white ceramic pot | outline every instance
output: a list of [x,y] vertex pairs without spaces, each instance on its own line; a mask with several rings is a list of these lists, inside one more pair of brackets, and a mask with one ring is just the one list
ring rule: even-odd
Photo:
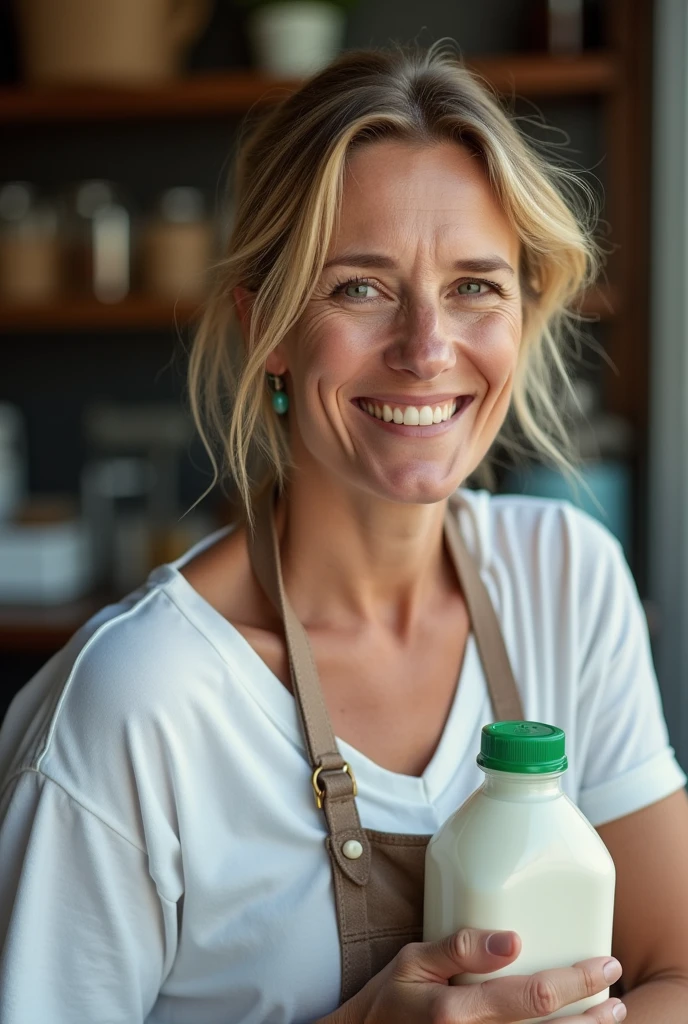
[[337,53],[342,46],[345,24],[345,14],[341,8],[330,3],[317,0],[294,0],[261,6],[251,13],[248,20],[248,30],[257,67],[262,71],[273,76],[286,78],[307,76],[327,64]]

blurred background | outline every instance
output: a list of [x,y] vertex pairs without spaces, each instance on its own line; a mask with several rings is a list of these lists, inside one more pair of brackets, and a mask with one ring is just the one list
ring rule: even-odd
[[576,491],[552,469],[501,459],[495,489],[570,498],[606,523],[622,543],[644,601],[673,744],[688,768],[688,529],[682,509],[688,506],[688,305],[685,301],[688,239],[688,4],[685,0],[342,0],[0,0],[0,720],[12,696],[94,610],[140,584],[153,566],[172,559],[231,516],[229,499],[216,489],[184,516],[210,483],[210,465],[194,433],[184,396],[185,359],[196,315],[206,292],[209,266],[222,252],[234,211],[228,173],[243,121],[283,96],[342,48],[453,38],[466,59],[501,93],[527,134],[584,177],[602,207],[599,239],[610,254],[604,275],[580,305],[587,338],[575,376],[580,410],[571,412],[586,486]]

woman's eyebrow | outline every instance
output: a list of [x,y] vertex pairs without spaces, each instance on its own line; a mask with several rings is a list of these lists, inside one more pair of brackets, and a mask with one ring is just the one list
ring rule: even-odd
[[[354,266],[394,270],[399,268],[395,260],[381,254],[358,252],[345,252],[334,256],[324,264],[323,270],[336,265],[343,266]],[[514,275],[514,270],[508,262],[498,255],[487,255],[489,256],[459,260],[451,264],[451,269],[476,273],[482,273],[502,270]]]

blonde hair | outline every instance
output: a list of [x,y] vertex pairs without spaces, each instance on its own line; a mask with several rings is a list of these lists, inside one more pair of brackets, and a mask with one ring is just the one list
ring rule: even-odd
[[[481,158],[493,191],[521,241],[521,279],[523,299],[523,334],[509,414],[498,440],[513,447],[519,432],[531,447],[565,471],[571,469],[571,448],[559,398],[562,387],[571,392],[565,343],[575,332],[574,302],[597,273],[600,253],[593,239],[592,193],[573,171],[547,161],[523,136],[489,87],[463,65],[456,55],[437,44],[428,50],[407,49],[347,51],[265,115],[242,142],[237,156],[234,185],[235,218],[226,254],[216,266],[216,280],[195,337],[189,363],[188,385],[192,414],[214,469],[213,485],[227,474],[234,480],[249,522],[254,492],[273,480],[282,485],[289,460],[288,434],[273,411],[265,377],[265,361],[302,314],[321,273],[337,222],[347,158],[353,147],[389,138],[430,145],[449,140],[468,147]],[[232,292],[240,284],[254,292],[247,344],[241,342]]]

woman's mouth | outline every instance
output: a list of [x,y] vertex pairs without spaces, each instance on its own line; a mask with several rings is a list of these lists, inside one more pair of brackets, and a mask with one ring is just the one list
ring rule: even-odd
[[370,397],[356,398],[353,403],[363,412],[386,425],[413,427],[428,427],[445,423],[459,416],[472,400],[471,395],[462,395],[451,399],[433,403],[429,402],[415,405],[396,403]]

